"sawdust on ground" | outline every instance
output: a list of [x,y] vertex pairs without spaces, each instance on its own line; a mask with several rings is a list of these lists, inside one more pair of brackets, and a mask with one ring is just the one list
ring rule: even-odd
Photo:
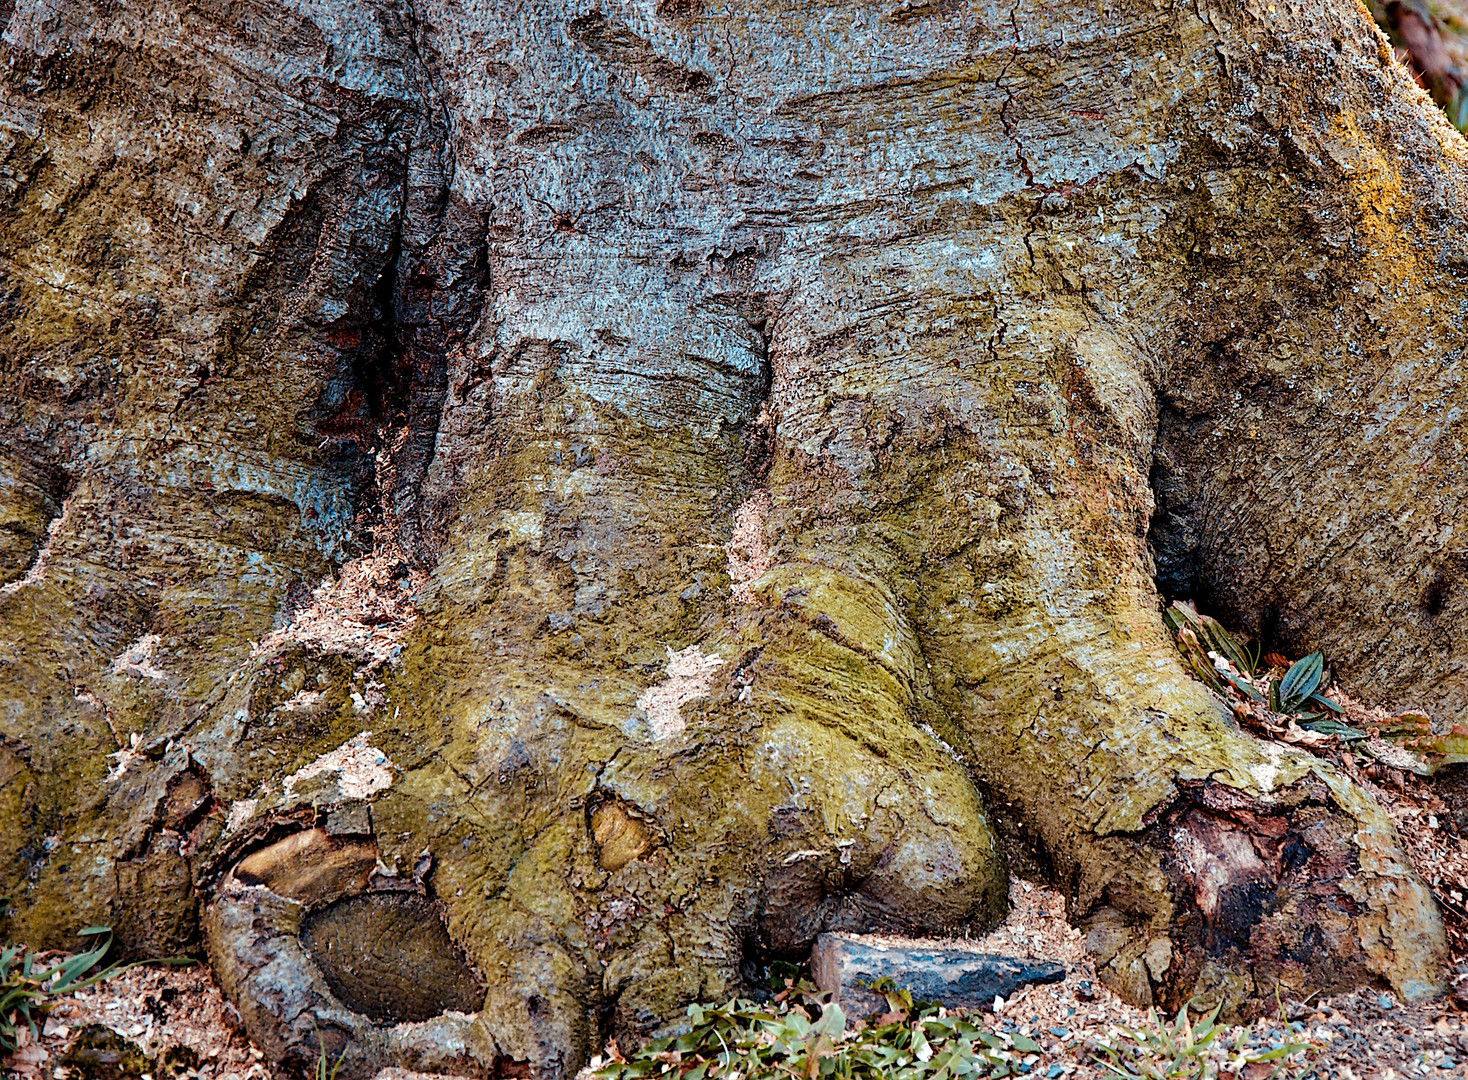
[[18,1080],[66,1080],[80,1070],[64,1059],[100,1027],[122,1037],[157,1064],[159,1074],[201,1080],[275,1080],[276,1074],[240,1030],[238,1013],[224,999],[205,967],[169,968],[142,967],[130,969],[105,982],[57,1001],[40,1027],[38,1040],[21,1031],[18,1051],[0,1065]]
[[[1273,1072],[1275,1064],[1247,1066],[1238,1080],[1260,1080],[1271,1075],[1308,1080],[1405,1080],[1409,1078],[1468,1077],[1468,1026],[1453,997],[1409,1007],[1387,992],[1362,990],[1303,1003],[1285,997],[1275,1005],[1274,1014],[1251,1025],[1228,1027],[1217,1040],[1224,1047],[1246,1042],[1262,1049],[1294,1042],[1308,1048]],[[985,951],[1029,959],[1059,959],[1067,965],[1067,977],[1060,983],[1026,988],[998,1005],[993,1021],[1001,1029],[1030,1036],[1045,1049],[1031,1064],[1029,1076],[1094,1080],[1113,1075],[1097,1062],[1099,1043],[1124,1041],[1124,1030],[1155,1029],[1158,1020],[1119,998],[1100,983],[1085,952],[1084,935],[1066,922],[1064,898],[1055,891],[1017,879],[1010,889],[1011,911],[1004,924],[988,935],[965,943]],[[1458,954],[1458,984],[1468,981],[1468,958]],[[1230,1076],[1222,1050],[1213,1059],[1221,1080]]]
[[[133,1043],[156,1065],[156,1080],[167,1076],[189,1080],[287,1080],[240,1031],[238,1015],[223,998],[205,968],[137,968],[56,1004],[36,1041],[24,1036],[21,1050],[0,1066],[19,1080],[68,1080],[77,1073],[64,1059],[91,1025],[107,1028]],[[1066,922],[1063,897],[1057,891],[1016,879],[1011,888],[1011,912],[1003,924],[986,936],[949,943],[1027,959],[1055,959],[1066,963],[1067,975],[1061,983],[1030,987],[995,1003],[994,1015],[984,1017],[991,1027],[1032,1037],[1043,1049],[1024,1061],[1029,1076],[1049,1080],[1098,1080],[1109,1075],[1096,1058],[1101,1043],[1123,1041],[1127,1030],[1155,1028],[1155,1020],[1110,992],[1098,979],[1084,949],[1084,935]],[[1307,1002],[1281,999],[1274,1015],[1251,1026],[1228,1028],[1218,1042],[1227,1047],[1243,1039],[1262,1049],[1288,1041],[1309,1047],[1273,1075],[1304,1080],[1410,1080],[1468,1076],[1468,1027],[1452,996],[1422,1005],[1405,1005],[1388,993],[1366,990]],[[1247,1067],[1236,1080],[1264,1080],[1275,1067]],[[423,1080],[401,1070],[389,1070],[377,1080]],[[1458,986],[1468,991],[1468,963],[1459,963]],[[1399,794],[1377,793],[1389,806],[1406,805]],[[1228,1056],[1220,1051],[1214,1064],[1224,1065]],[[1223,1068],[1217,1075],[1224,1080],[1234,1075]]]
[[[1468,927],[1463,898],[1468,895],[1468,844],[1456,831],[1454,815],[1429,784],[1411,775],[1377,765],[1362,766],[1343,753],[1335,762],[1378,799],[1394,820],[1421,874],[1441,900],[1456,966],[1452,991],[1443,999],[1410,1006],[1376,989],[1302,1002],[1283,997],[1270,1016],[1249,1028],[1229,1028],[1219,1041],[1227,1047],[1242,1037],[1263,1048],[1289,1041],[1308,1047],[1274,1075],[1304,1080],[1412,1080],[1468,1076]],[[90,1026],[109,1029],[136,1045],[155,1066],[156,1080],[168,1076],[193,1080],[285,1080],[239,1030],[238,1017],[203,967],[134,969],[55,1004],[36,1041],[24,1034],[21,1049],[0,1067],[18,1080],[69,1080],[76,1072],[63,1060]],[[1028,1076],[1055,1080],[1097,1080],[1108,1075],[1096,1057],[1101,1044],[1125,1039],[1126,1030],[1155,1028],[1156,1020],[1117,997],[1100,982],[1086,953],[1084,935],[1066,921],[1064,898],[1054,890],[1016,878],[1010,889],[1011,914],[989,935],[948,943],[1026,959],[1052,959],[1064,962],[1068,973],[1061,983],[1030,987],[998,1002],[986,1024],[1032,1037],[1044,1050],[1028,1061]],[[1235,1080],[1264,1080],[1272,1066],[1247,1067]],[[398,1069],[378,1080],[415,1080]],[[1224,1066],[1226,1055],[1219,1053],[1214,1064]],[[1234,1076],[1220,1067],[1220,1080]]]

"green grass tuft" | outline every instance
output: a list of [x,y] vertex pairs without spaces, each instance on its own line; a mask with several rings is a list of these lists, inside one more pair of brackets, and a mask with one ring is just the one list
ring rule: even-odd
[[45,1015],[51,1003],[56,999],[97,984],[135,966],[145,963],[186,964],[194,962],[185,958],[173,958],[124,964],[112,964],[88,975],[104,959],[112,944],[111,927],[95,926],[78,931],[78,936],[102,940],[94,947],[67,957],[48,967],[38,965],[36,954],[19,945],[6,945],[0,952],[0,1053],[11,1053],[17,1049],[17,1036],[22,1029],[29,1028],[33,1038],[37,1036],[37,1018]]

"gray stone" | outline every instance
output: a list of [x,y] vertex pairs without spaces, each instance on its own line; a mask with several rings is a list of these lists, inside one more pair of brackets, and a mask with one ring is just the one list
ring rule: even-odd
[[1021,959],[921,941],[877,943],[837,934],[822,934],[816,941],[810,964],[815,981],[850,1016],[867,1016],[887,1010],[884,997],[865,988],[883,976],[910,992],[914,1000],[936,1001],[950,1008],[991,1007],[995,996],[1007,997],[1025,985],[1057,982],[1065,977],[1065,964],[1055,961]]

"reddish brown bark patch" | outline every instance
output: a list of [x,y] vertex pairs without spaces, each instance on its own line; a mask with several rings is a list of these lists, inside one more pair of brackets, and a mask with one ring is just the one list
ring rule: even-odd
[[1263,800],[1213,781],[1181,785],[1182,794],[1156,826],[1155,838],[1164,848],[1163,864],[1179,902],[1172,930],[1173,961],[1155,991],[1163,1003],[1173,1007],[1193,994],[1207,966],[1250,972],[1253,995],[1268,996],[1280,988],[1299,995],[1375,981],[1350,920],[1359,907],[1344,886],[1357,870],[1352,821],[1332,806],[1325,786],[1312,778]]

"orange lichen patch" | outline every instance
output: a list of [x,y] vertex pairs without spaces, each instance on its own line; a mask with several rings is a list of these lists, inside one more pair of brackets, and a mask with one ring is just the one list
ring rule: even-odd
[[22,578],[0,585],[0,598],[11,595],[28,586],[36,584],[43,580],[46,574],[54,545],[58,536],[66,526],[70,517],[72,506],[72,500],[69,496],[63,503],[60,512],[50,521],[45,535],[33,561]]
[[283,781],[283,791],[287,799],[294,798],[296,786],[310,779],[325,776],[333,780],[340,795],[350,800],[365,800],[392,785],[394,763],[381,751],[370,745],[371,731],[362,731],[347,742],[299,769]]
[[111,674],[158,680],[167,680],[168,674],[155,662],[160,642],[159,634],[150,633],[142,636],[115,659],[110,670]]
[[347,562],[336,579],[323,580],[304,605],[290,615],[285,624],[267,635],[253,648],[252,656],[265,656],[296,644],[327,653],[356,655],[370,670],[389,660],[418,618],[413,596],[428,578],[424,571],[408,569],[403,552],[394,544],[386,544],[364,557]]
[[667,679],[644,691],[638,698],[637,705],[644,713],[655,738],[664,739],[682,731],[686,725],[679,710],[684,703],[705,695],[711,690],[713,673],[725,662],[718,655],[704,655],[696,644],[675,652],[668,648]]
[[773,564],[765,543],[764,530],[765,520],[771,508],[771,496],[767,489],[760,489],[738,507],[733,516],[733,533],[725,548],[730,576],[733,582],[732,591],[733,598],[740,603],[752,605],[759,602],[751,586],[754,581],[770,569]]
[[1397,166],[1381,153],[1379,142],[1362,131],[1353,116],[1343,112],[1333,123],[1333,135],[1338,142],[1330,148],[1337,162],[1345,168],[1347,187],[1360,212],[1356,225],[1360,241],[1365,248],[1366,263],[1378,283],[1390,287],[1406,285],[1415,277],[1420,287],[1423,271],[1417,255],[1418,247],[1402,230],[1401,225],[1415,213],[1416,200],[1406,188]]

